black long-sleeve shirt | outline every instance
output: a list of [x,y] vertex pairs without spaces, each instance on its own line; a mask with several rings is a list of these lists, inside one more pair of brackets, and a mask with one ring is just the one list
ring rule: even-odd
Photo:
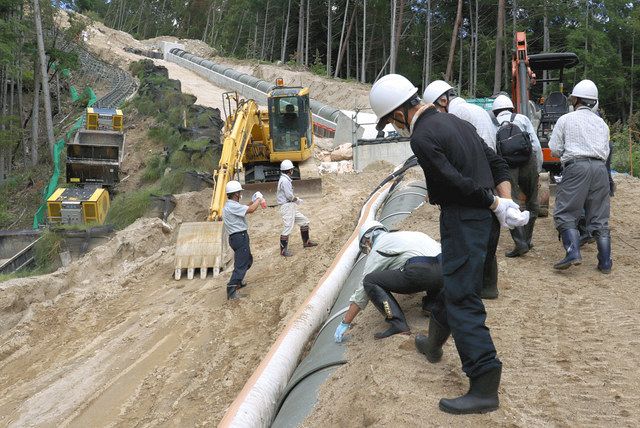
[[471,124],[447,113],[439,113],[432,107],[422,113],[415,123],[411,138],[411,147],[425,173],[430,203],[443,206],[454,205],[487,208],[493,203],[493,190],[498,184],[511,179],[508,164],[482,141]]

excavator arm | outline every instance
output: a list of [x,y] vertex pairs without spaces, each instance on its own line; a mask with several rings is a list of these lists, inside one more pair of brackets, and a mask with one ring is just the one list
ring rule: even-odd
[[[206,278],[209,267],[212,268],[215,277],[230,259],[230,254],[222,220],[222,210],[226,201],[226,184],[233,179],[238,179],[243,166],[242,161],[248,145],[256,139],[268,137],[260,119],[260,114],[258,106],[254,100],[244,100],[237,103],[236,111],[227,116],[227,123],[223,136],[223,146],[218,168],[214,173],[214,185],[209,214],[206,222],[197,222],[183,223],[180,227],[177,239],[174,278],[178,281],[182,274],[182,270],[186,268],[188,279],[192,279],[196,268],[200,268],[200,275],[202,279]],[[231,93],[225,93],[225,101],[229,101],[235,96]]]
[[221,221],[222,209],[226,200],[225,188],[227,183],[234,178],[239,179],[238,175],[242,169],[242,161],[245,151],[255,132],[258,126],[257,132],[265,137],[260,118],[258,106],[254,100],[243,100],[238,106],[235,114],[229,117],[228,122],[232,125],[226,129],[223,138],[223,147],[219,163],[218,168],[214,173],[215,184],[208,219],[210,221]]

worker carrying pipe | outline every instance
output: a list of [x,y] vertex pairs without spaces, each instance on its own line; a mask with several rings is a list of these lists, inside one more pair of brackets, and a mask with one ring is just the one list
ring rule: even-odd
[[342,321],[336,329],[334,337],[336,342],[342,342],[345,334],[356,316],[371,301],[384,317],[389,326],[387,330],[374,334],[377,340],[397,334],[408,334],[410,330],[403,312],[398,303],[391,293],[404,294],[427,293],[423,300],[423,309],[428,313],[442,287],[441,245],[423,232],[403,231],[389,232],[383,224],[377,221],[369,221],[362,226],[359,233],[361,251],[368,255],[364,269],[364,278],[361,285],[354,292],[350,299],[350,305]]

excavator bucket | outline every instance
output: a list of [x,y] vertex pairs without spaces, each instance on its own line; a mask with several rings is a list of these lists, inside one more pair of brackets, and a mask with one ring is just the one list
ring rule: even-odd
[[[242,185],[244,189],[243,198],[246,200],[250,200],[251,196],[257,191],[261,192],[270,206],[275,206],[276,202],[277,182],[259,182]],[[322,195],[322,182],[320,178],[311,178],[313,179],[294,180],[293,184],[295,194],[304,199]]]
[[212,267],[214,277],[218,275],[220,270],[224,269],[230,260],[231,254],[228,247],[227,238],[222,221],[202,222],[183,223],[180,227],[177,238],[174,276],[177,281],[181,278],[183,269],[187,269],[187,279],[193,279],[195,270],[199,268],[201,279],[206,278],[208,269]]

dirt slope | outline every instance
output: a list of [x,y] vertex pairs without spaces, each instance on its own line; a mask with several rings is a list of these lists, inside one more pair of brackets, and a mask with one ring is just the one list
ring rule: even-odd
[[[325,176],[322,199],[308,199],[301,209],[310,217],[312,236],[321,243],[316,249],[303,251],[299,235],[292,235],[291,245],[295,255],[287,260],[278,255],[278,245],[281,223],[276,207],[261,211],[250,217],[250,233],[255,262],[248,274],[247,298],[231,305],[226,301],[225,286],[229,273],[214,278],[176,281],[172,278],[175,233],[163,233],[158,219],[142,219],[117,234],[115,238],[64,269],[46,276],[5,282],[0,285],[0,426],[55,425],[86,427],[92,425],[156,425],[169,423],[179,426],[216,423],[256,367],[290,316],[302,302],[330,264],[354,225],[359,207],[371,188],[389,169],[383,168],[362,175]],[[206,212],[210,191],[180,195],[174,222],[201,219]]]
[[[636,215],[640,194],[638,179],[617,177],[618,191],[612,200],[613,274],[606,276],[595,271],[597,247],[592,243],[583,250],[583,265],[564,272],[554,272],[551,265],[563,256],[551,218],[538,219],[534,238],[535,248],[522,259],[507,259],[502,254],[511,249],[510,235],[503,231],[498,254],[500,299],[486,303],[488,310],[488,322],[500,357],[504,365],[500,410],[487,415],[458,417],[445,414],[437,410],[440,397],[453,397],[466,391],[467,381],[460,369],[460,362],[451,339],[446,345],[443,360],[434,366],[414,350],[414,336],[397,336],[380,341],[373,340],[373,333],[384,329],[384,321],[371,304],[359,318],[348,343],[349,362],[337,370],[323,387],[320,400],[305,426],[510,426],[640,426],[640,371],[637,366],[637,357],[640,353],[640,333],[638,289],[640,282],[640,218]],[[438,210],[427,204],[403,223],[406,229],[424,231],[438,238]],[[427,331],[427,320],[419,311],[420,296],[400,297],[398,301],[407,313],[413,333]]]

